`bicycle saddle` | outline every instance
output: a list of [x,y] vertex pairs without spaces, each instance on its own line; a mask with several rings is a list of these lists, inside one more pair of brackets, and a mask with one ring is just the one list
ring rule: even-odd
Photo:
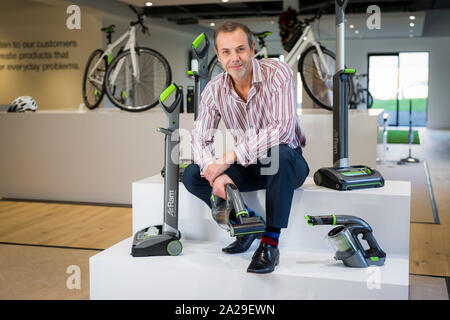
[[270,31],[264,31],[266,32],[254,33],[252,34],[257,38],[263,39],[268,36],[272,34],[272,32]]
[[108,33],[114,33],[115,25],[113,24],[109,26],[104,28],[101,28],[101,31]]

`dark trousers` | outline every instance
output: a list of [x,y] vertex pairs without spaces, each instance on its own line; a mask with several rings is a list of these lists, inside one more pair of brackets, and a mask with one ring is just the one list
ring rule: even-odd
[[[246,192],[266,189],[266,226],[276,228],[287,228],[294,190],[302,185],[309,173],[309,167],[302,155],[301,148],[291,149],[287,144],[282,144],[274,147],[269,150],[267,159],[258,160],[257,163],[244,167],[238,164],[232,164],[224,173],[228,175],[241,192]],[[199,166],[195,164],[191,164],[185,170],[183,174],[183,182],[187,190],[202,200],[211,208],[211,204],[210,200],[212,189],[209,183],[205,178],[200,176],[200,171]]]

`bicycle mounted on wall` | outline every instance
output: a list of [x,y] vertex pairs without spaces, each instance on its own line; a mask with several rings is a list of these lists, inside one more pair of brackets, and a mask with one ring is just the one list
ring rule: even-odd
[[[159,104],[159,95],[171,84],[171,69],[166,59],[158,51],[145,47],[139,47],[136,42],[136,25],[140,26],[143,33],[149,35],[149,29],[144,24],[145,15],[138,12],[133,6],[129,5],[130,9],[137,15],[138,20],[130,22],[130,29],[112,44],[112,35],[115,29],[115,25],[100,29],[107,34],[107,50],[95,49],[88,59],[83,78],[83,100],[86,107],[90,109],[96,109],[101,102],[105,93],[113,104],[124,111],[145,111]],[[112,59],[112,50],[118,46],[128,37],[125,46],[121,47],[116,56]]]

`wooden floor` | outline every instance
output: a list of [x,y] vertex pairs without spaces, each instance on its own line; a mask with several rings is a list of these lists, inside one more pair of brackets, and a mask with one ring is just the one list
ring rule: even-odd
[[[450,277],[450,164],[450,130],[434,130],[423,128],[419,130],[421,145],[413,145],[412,154],[415,157],[427,162],[428,166],[438,213],[439,214],[440,224],[411,223],[410,234],[410,274],[439,276]],[[388,158],[392,160],[406,157],[408,154],[408,148],[404,145],[389,145]],[[412,205],[414,205],[414,199],[412,199]]]
[[7,243],[14,243],[96,249],[105,249],[131,235],[132,212],[131,208],[73,204],[38,202],[10,201],[1,200],[0,205],[0,242]]
[[[0,245],[8,245],[5,243],[92,249],[104,249],[130,236],[132,228],[132,209],[125,207],[113,207],[93,205],[27,201],[20,201],[0,200]],[[450,159],[450,130],[420,130],[421,138],[421,145],[413,147],[413,155],[427,162],[429,169],[440,220],[440,224],[420,223],[411,223],[410,236],[410,274],[417,275],[428,275],[442,277],[450,277]],[[407,148],[403,145],[390,145],[387,160],[398,159],[407,156]]]

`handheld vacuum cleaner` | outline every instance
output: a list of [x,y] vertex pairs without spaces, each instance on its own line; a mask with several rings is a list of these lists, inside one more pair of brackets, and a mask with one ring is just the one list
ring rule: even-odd
[[[160,103],[169,120],[169,128],[157,128],[158,131],[165,134],[165,166],[166,170],[164,177],[164,218],[163,225],[150,226],[137,232],[134,237],[132,247],[131,255],[135,257],[149,256],[178,255],[182,252],[182,245],[180,241],[181,234],[178,228],[178,197],[179,185],[178,180],[180,165],[171,159],[171,155],[179,155],[179,136],[178,132],[179,124],[179,114],[182,96],[181,91],[175,84],[171,84],[160,96]],[[175,91],[176,92],[175,101],[169,106],[165,106],[164,101]]]
[[[381,249],[374,237],[372,229],[367,222],[360,218],[354,216],[344,215],[314,216],[305,215],[307,222],[310,226],[321,225],[339,225],[328,232],[328,239],[333,248],[336,250],[335,257],[336,260],[342,260],[345,266],[352,267],[363,268],[374,265],[379,266],[385,265],[386,253]],[[368,243],[369,249],[365,250],[358,237],[359,234],[363,234],[362,239]]]
[[212,217],[218,224],[222,228],[230,232],[230,236],[239,236],[256,233],[263,233],[265,229],[265,224],[261,218],[257,216],[250,216],[242,197],[239,191],[235,185],[229,183],[225,185],[226,193],[226,199],[223,199],[213,194],[211,195],[212,211]]

